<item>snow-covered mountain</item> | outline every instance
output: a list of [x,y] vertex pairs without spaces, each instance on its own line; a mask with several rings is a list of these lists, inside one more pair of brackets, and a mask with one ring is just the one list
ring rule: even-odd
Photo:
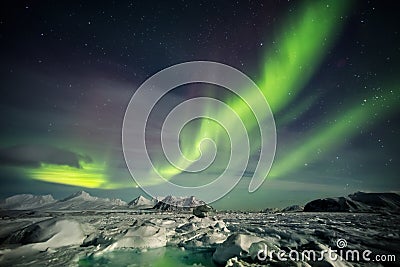
[[52,195],[46,195],[38,196],[30,194],[18,194],[20,195],[15,195],[7,198],[1,201],[0,202],[0,208],[2,209],[15,210],[27,210],[40,208],[44,206],[52,204],[56,202]]
[[60,210],[98,210],[121,209],[132,209],[139,210],[152,209],[152,208],[165,211],[166,210],[177,210],[188,209],[205,204],[205,202],[198,200],[193,196],[189,197],[181,197],[169,196],[151,200],[144,197],[140,196],[128,203],[120,199],[114,199],[95,197],[84,191],[79,191],[61,200],[55,200],[51,195],[37,196],[28,194],[20,195],[16,195],[0,201],[0,209],[11,210],[30,210],[34,209],[47,210],[51,210],[55,211]]
[[156,201],[150,200],[140,195],[140,196],[136,198],[130,202],[128,203],[128,207],[132,209],[150,209],[154,207],[156,203]]
[[167,196],[156,204],[154,207],[156,209],[167,211],[183,209],[189,209],[198,206],[206,204],[204,201],[195,199],[195,197],[193,196],[187,197],[183,197]]
[[99,199],[98,197],[91,196],[90,194],[84,191],[79,191],[67,197],[60,201],[64,202],[72,200],[91,201],[95,201]]
[[320,199],[314,200],[306,204],[303,211],[318,212],[396,212],[396,213],[400,212],[400,195],[393,193],[371,193],[357,192],[346,197],[340,197]]
[[88,193],[84,191],[80,191],[60,200],[56,200],[50,195],[37,196],[29,194],[17,195],[8,198],[0,201],[0,208],[8,210],[31,210],[35,209],[48,210],[87,210],[110,209],[123,209],[127,208],[127,203],[119,199],[100,198],[92,196]]
[[80,191],[52,204],[42,208],[50,210],[90,210],[107,209],[111,209],[126,208],[127,203],[119,199],[100,198],[92,196],[88,193],[84,191]]

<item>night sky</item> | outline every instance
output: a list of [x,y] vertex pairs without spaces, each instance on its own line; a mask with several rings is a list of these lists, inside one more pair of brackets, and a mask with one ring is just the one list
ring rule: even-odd
[[[205,60],[225,63],[245,73],[259,86],[274,114],[277,133],[277,149],[274,163],[267,179],[255,193],[248,193],[247,188],[258,158],[256,153],[251,157],[243,178],[235,189],[214,204],[217,208],[236,209],[257,209],[302,203],[315,198],[344,195],[357,191],[400,191],[399,177],[400,125],[400,31],[396,1],[158,1],[2,1],[0,5],[0,85],[1,91],[0,198],[19,193],[48,194],[61,198],[81,189],[98,196],[121,198],[128,201],[144,193],[134,182],[125,163],[121,140],[123,118],[130,99],[139,85],[158,71],[178,63],[196,60]],[[147,127],[146,140],[152,158],[159,171],[168,170],[159,143],[160,128],[169,110],[182,101],[201,96],[213,97],[231,104],[237,96],[218,86],[195,84],[180,87],[169,93],[158,104]],[[202,177],[206,180],[223,169],[227,159],[221,156],[211,171],[195,175],[194,181],[186,172],[173,175],[172,179],[190,184]],[[194,123],[182,140],[183,151],[192,149],[197,137],[213,131],[215,125],[205,130],[201,123]],[[221,140],[219,152],[225,152],[226,144]],[[256,140],[257,130],[250,133],[251,141]],[[245,121],[253,118],[241,115]],[[257,152],[257,140],[253,148]],[[139,162],[144,155],[138,155]]]

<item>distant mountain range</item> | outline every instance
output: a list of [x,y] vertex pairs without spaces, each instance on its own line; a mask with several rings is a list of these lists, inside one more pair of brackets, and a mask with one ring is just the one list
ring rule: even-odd
[[50,210],[86,210],[109,209],[113,209],[125,207],[127,206],[127,203],[119,199],[100,198],[92,196],[88,193],[84,191],[79,191],[61,200],[56,200],[50,195],[37,196],[29,194],[25,194],[17,195],[10,197],[0,201],[0,208],[10,210],[29,210],[33,209]]
[[116,209],[127,206],[126,202],[119,199],[100,198],[92,196],[88,193],[84,191],[80,191],[71,195],[66,198],[51,204],[41,207],[42,209],[55,210],[89,210],[110,209]]
[[142,196],[139,196],[128,203],[120,199],[114,199],[95,197],[84,191],[79,191],[61,200],[56,200],[50,195],[44,195],[38,196],[30,194],[22,194],[9,197],[0,201],[0,209],[7,210],[78,210],[103,210],[126,209],[142,210],[151,209],[155,209],[165,211],[175,210],[179,207],[183,207],[190,208],[204,204],[206,204],[203,201],[197,200],[193,196],[189,197],[180,197],[168,196],[160,200],[150,200]]
[[12,196],[0,201],[0,208],[4,209],[13,210],[24,210],[35,209],[48,205],[49,205],[54,203],[58,201],[54,199],[52,195],[44,195],[38,196],[30,194],[19,194],[21,195],[16,195]]
[[[84,191],[80,191],[60,200],[55,199],[50,195],[43,195],[39,196],[28,194],[22,194],[9,197],[0,201],[0,209],[7,210],[51,210],[55,211],[60,210],[124,210],[128,209],[137,210],[146,210],[150,209],[164,211],[189,210],[195,207],[207,204],[203,201],[197,199],[193,196],[189,197],[184,197],[168,196],[160,200],[154,199],[150,200],[142,196],[139,196],[128,203],[120,199],[114,199],[95,197]],[[295,205],[282,209],[268,208],[263,211],[267,213],[286,212],[381,212],[400,213],[400,196],[395,193],[370,193],[358,192],[344,197],[340,197],[317,199],[309,202],[304,206]]]

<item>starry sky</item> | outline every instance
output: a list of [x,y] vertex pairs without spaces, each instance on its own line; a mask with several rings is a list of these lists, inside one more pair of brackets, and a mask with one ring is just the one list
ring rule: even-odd
[[[254,194],[246,191],[258,159],[259,131],[252,129],[253,118],[231,92],[213,85],[193,84],[179,87],[167,94],[157,105],[151,115],[146,130],[146,142],[150,156],[159,172],[169,173],[176,182],[191,185],[209,180],[224,169],[227,159],[225,138],[219,138],[219,156],[211,170],[190,177],[190,173],[172,172],[160,149],[160,127],[171,109],[183,101],[201,96],[216,98],[243,112],[240,116],[249,130],[253,153],[242,180],[231,192],[213,204],[218,208],[258,210],[267,207],[281,207],[322,197],[344,195],[357,191],[400,191],[399,177],[400,89],[400,35],[396,2],[386,1],[182,1],[2,1],[0,5],[0,83],[2,94],[0,101],[0,198],[19,193],[52,194],[59,199],[80,189],[98,196],[120,198],[128,201],[144,193],[133,180],[125,163],[121,139],[123,118],[130,99],[140,85],[158,71],[178,63],[196,60],[207,60],[227,64],[247,74],[259,87],[270,106],[276,123],[277,139],[276,156],[270,172],[262,186]],[[216,136],[218,125],[196,121],[181,134],[182,150],[195,158],[196,145],[200,137]],[[137,155],[137,162],[146,155]],[[151,178],[146,169],[143,173]]]

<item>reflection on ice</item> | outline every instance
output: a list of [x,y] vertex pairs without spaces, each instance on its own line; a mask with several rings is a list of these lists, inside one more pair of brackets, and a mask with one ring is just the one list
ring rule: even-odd
[[208,249],[192,250],[184,250],[183,248],[171,247],[162,247],[162,248],[143,250],[142,251],[129,249],[125,250],[117,250],[105,253],[99,256],[92,256],[81,258],[79,261],[79,267],[94,266],[127,266],[132,267],[137,266],[174,267],[199,266],[211,267],[216,266],[212,260],[212,256],[213,250]]

